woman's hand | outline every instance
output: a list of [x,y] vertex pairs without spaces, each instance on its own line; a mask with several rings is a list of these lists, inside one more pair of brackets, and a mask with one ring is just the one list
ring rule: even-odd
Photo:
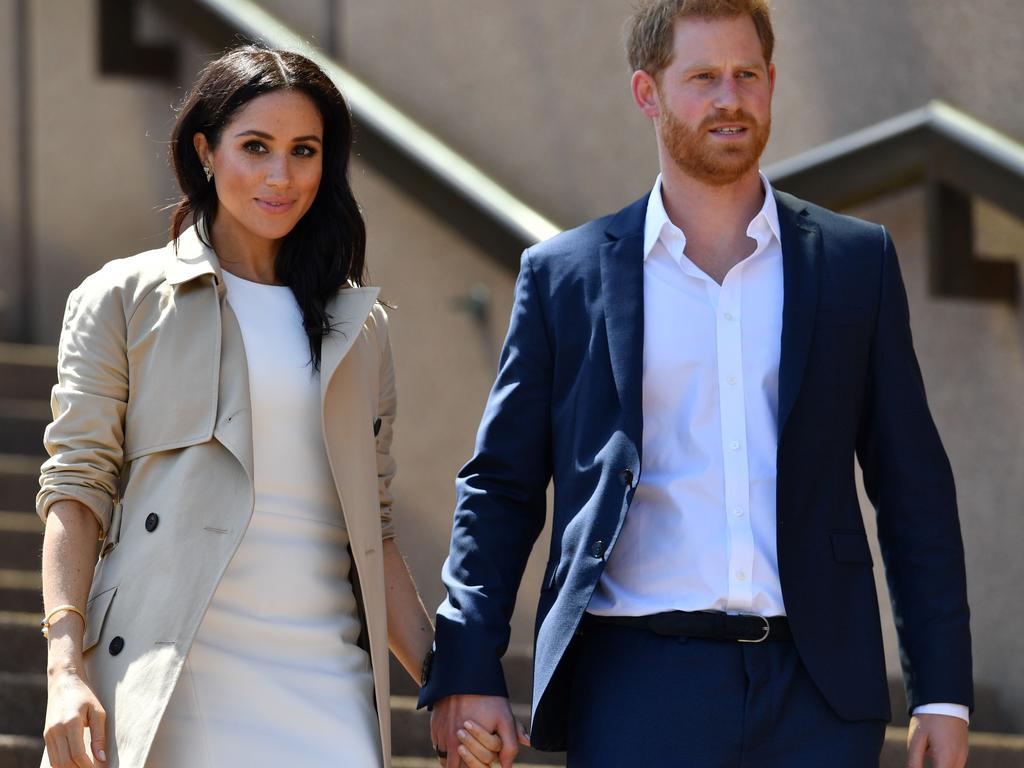
[[[106,713],[95,694],[79,672],[72,670],[61,670],[48,674],[48,698],[45,725],[43,734],[50,763],[53,768],[93,768],[106,763]],[[87,748],[84,736],[88,728],[90,741]]]
[[478,724],[471,720],[467,720],[456,734],[461,744],[458,749],[459,756],[467,768],[487,768],[498,761],[502,745],[501,738],[495,733],[491,733]]

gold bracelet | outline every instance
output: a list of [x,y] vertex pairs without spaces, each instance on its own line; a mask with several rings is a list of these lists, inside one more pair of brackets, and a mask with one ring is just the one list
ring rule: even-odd
[[80,616],[83,622],[83,627],[87,627],[87,620],[84,612],[76,606],[68,604],[64,604],[57,607],[50,611],[45,617],[40,624],[41,628],[41,632],[44,637],[48,638],[48,632],[52,622],[52,618],[57,614],[62,612],[69,611],[75,613]]

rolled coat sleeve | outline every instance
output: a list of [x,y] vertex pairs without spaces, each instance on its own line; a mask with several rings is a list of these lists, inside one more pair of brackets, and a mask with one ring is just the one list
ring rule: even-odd
[[379,397],[377,421],[375,425],[376,439],[376,456],[382,539],[394,538],[395,532],[392,516],[393,499],[389,488],[397,470],[397,465],[391,454],[391,447],[397,404],[393,356],[389,336],[387,314],[379,304],[373,310],[375,316],[380,346]]
[[128,396],[128,366],[126,348],[126,317],[120,292],[108,285],[102,269],[69,295],[58,349],[57,382],[51,393],[52,422],[44,432],[44,445],[50,457],[41,467],[40,490],[36,499],[36,512],[44,521],[53,503],[64,500],[75,500],[89,508],[99,523],[102,537],[106,535],[123,462],[124,423]]

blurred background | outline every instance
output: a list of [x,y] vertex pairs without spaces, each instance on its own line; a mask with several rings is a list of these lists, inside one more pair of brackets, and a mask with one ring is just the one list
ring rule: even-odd
[[[231,43],[254,37],[309,53],[325,64],[350,100],[358,129],[351,177],[368,224],[370,280],[390,303],[400,400],[395,449],[400,471],[395,483],[398,537],[429,609],[442,599],[439,571],[447,548],[457,470],[469,457],[507,323],[520,250],[538,239],[622,207],[649,191],[657,172],[653,131],[631,102],[622,39],[627,0],[0,0],[0,370],[0,767],[38,764],[45,689],[45,649],[38,635],[40,525],[31,513],[64,300],[71,289],[106,261],[164,245],[176,191],[166,157],[175,108],[202,65]],[[773,136],[762,165],[778,188],[886,225],[897,243],[910,299],[914,334],[932,408],[956,474],[968,567],[977,690],[973,766],[1024,765],[1024,530],[1024,315],[1020,301],[1024,252],[1024,6],[1021,0],[775,0],[777,84]],[[520,593],[507,664],[513,699],[528,714],[534,606],[548,546],[542,534]],[[414,685],[394,670],[395,766],[433,765],[425,716],[413,712]],[[886,747],[886,765],[899,765],[905,708],[881,559],[875,551],[896,720]],[[529,753],[523,760],[557,765],[559,756]]]

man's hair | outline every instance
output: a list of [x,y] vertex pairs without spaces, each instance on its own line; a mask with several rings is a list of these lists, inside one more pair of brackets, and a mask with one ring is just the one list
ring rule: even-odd
[[642,0],[626,25],[626,44],[628,61],[633,71],[643,70],[656,77],[669,65],[673,54],[673,31],[675,19],[682,18],[720,19],[748,15],[752,19],[762,46],[765,61],[771,64],[774,45],[774,34],[771,21],[768,0]]

